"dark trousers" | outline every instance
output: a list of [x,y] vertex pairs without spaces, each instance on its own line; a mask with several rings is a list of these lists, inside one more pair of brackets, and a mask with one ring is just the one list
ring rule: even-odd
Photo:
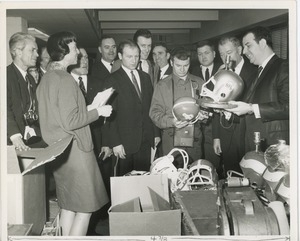
[[151,154],[151,144],[147,141],[146,140],[141,143],[141,145],[139,149],[136,153],[126,153],[126,159],[119,159],[117,165],[117,176],[122,176],[133,170],[140,171],[149,171],[151,163],[150,164]]

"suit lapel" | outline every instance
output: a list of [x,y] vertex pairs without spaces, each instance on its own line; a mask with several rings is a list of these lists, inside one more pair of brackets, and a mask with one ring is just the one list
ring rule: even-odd
[[[131,80],[127,74],[123,69],[124,68],[120,68],[120,72],[121,76],[120,80],[125,82],[124,85],[128,86],[128,87],[136,98],[140,101],[140,99],[133,84]],[[140,78],[141,86],[142,88],[142,82],[140,72],[139,74]],[[142,95],[143,97],[143,93],[141,89]]]

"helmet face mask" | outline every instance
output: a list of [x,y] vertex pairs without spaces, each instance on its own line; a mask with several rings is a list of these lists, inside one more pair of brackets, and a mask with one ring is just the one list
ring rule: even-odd
[[[226,70],[219,70],[216,74],[209,79],[202,87],[200,95],[204,97],[206,97],[206,102],[219,103],[226,103],[229,101],[236,100],[240,95],[243,91],[244,87],[244,83],[240,76],[233,72],[234,71]],[[208,83],[212,83],[214,87],[212,91],[207,88]]]
[[[159,158],[155,160],[152,164],[150,168],[150,174],[167,174],[168,177],[170,182],[170,188],[173,193],[177,190],[181,190],[185,187],[186,183],[187,176],[188,170],[187,168],[189,160],[188,154],[184,150],[176,148],[174,148],[165,156]],[[172,155],[174,152],[178,152],[182,155],[183,159],[183,167],[178,169],[174,166],[173,162],[174,160],[174,156]]]
[[208,161],[204,159],[199,159],[191,164],[191,165],[188,172],[188,176],[187,185],[189,190],[209,189],[214,188],[215,188],[217,184],[218,178],[216,171],[213,165]]

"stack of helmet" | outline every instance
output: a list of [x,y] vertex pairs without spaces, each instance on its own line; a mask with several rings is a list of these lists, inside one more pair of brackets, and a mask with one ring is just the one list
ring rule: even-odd
[[[150,174],[165,174],[168,176],[170,183],[170,188],[172,192],[179,190],[197,190],[216,189],[217,184],[218,180],[218,176],[215,168],[212,163],[206,160],[202,159],[195,161],[188,167],[189,159],[188,154],[183,150],[178,148],[174,148],[165,156],[159,158],[155,160],[152,164],[150,168]],[[177,169],[173,163],[174,161],[174,152],[179,152],[183,159],[183,167]]]
[[[154,161],[151,165],[150,170],[150,174],[165,174],[167,175],[170,182],[170,188],[173,193],[177,190],[183,190],[186,185],[187,178],[188,166],[189,158],[187,153],[183,150],[178,148],[174,148],[165,156],[159,158]],[[181,155],[183,159],[183,167],[177,169],[173,163],[174,161],[174,156],[173,154],[178,151]]]
[[259,189],[263,189],[267,192],[268,198],[277,199],[278,195],[285,203],[289,204],[290,199],[289,180],[289,161],[290,157],[289,150],[289,146],[285,144],[285,141],[279,140],[278,144],[273,145],[269,146],[265,152],[251,151],[245,154],[240,163],[241,168],[245,177],[249,179],[252,186],[254,186]]

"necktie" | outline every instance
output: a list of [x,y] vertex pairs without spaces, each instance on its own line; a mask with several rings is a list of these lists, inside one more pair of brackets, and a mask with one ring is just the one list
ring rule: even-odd
[[210,76],[209,74],[209,70],[210,69],[206,68],[205,75],[205,81],[208,81]]
[[143,71],[142,66],[142,61],[139,61],[138,65],[138,69],[142,71]]
[[28,93],[29,95],[30,105],[29,109],[30,109],[34,106],[31,105],[33,105],[33,101],[34,99],[32,86],[30,82],[30,80],[28,75],[27,73],[25,77],[25,81],[27,84]]
[[82,80],[82,79],[81,75],[79,78],[78,76],[79,82],[79,86],[82,92],[84,97],[86,96],[86,90],[84,84]]
[[110,63],[111,68],[110,69],[110,74],[112,72],[113,62]]
[[139,87],[135,76],[133,72],[134,71],[131,71],[132,79],[133,84],[140,99],[141,99],[141,92]]
[[161,70],[159,69],[158,74],[157,83],[161,78]]
[[248,93],[247,96],[246,100],[248,100],[252,94],[254,90],[256,85],[259,78],[259,76],[261,72],[263,69],[262,65],[261,67],[260,65],[257,70],[257,73],[255,78],[252,83]]

